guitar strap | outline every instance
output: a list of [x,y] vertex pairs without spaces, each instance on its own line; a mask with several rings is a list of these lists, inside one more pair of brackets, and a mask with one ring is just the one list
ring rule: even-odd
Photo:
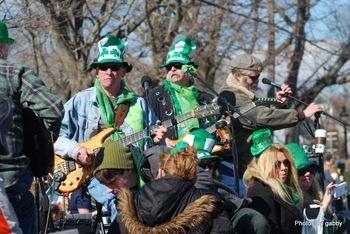
[[128,102],[124,103],[119,104],[115,112],[115,121],[116,129],[118,129],[118,131],[120,127],[123,123],[128,112],[130,103]]

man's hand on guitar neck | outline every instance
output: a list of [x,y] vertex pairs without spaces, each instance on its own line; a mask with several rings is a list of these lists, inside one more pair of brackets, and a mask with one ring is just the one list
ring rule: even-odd
[[166,132],[167,132],[167,128],[165,128],[165,127],[161,125],[161,121],[159,120],[157,120],[157,125],[159,125],[155,131],[155,134],[153,135],[153,139],[152,139],[154,144],[159,144],[165,136]]
[[81,147],[80,147],[77,153],[77,155],[76,159],[79,164],[84,165],[92,165],[95,156],[93,150],[87,149],[89,148]]

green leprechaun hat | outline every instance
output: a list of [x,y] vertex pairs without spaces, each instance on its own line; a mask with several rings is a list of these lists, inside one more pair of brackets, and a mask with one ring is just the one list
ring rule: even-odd
[[257,157],[261,153],[270,146],[272,145],[271,132],[269,129],[259,129],[261,130],[254,131],[252,134],[252,145],[250,148],[250,150],[253,156]]
[[191,37],[187,36],[180,38],[173,46],[172,45],[168,51],[165,63],[160,65],[160,68],[166,67],[168,65],[172,63],[179,63],[187,65],[187,64],[191,64],[197,67],[197,66],[192,60],[195,54],[196,47],[196,43]]
[[8,29],[6,24],[2,21],[0,21],[0,42],[8,44],[14,44],[15,42],[15,40],[9,37],[8,33]]
[[210,153],[213,149],[215,145],[215,141],[213,136],[208,132],[204,129],[200,128],[192,131],[183,138],[181,142],[177,143],[180,144],[186,143],[190,146],[196,146],[197,150],[197,157],[199,160],[209,158],[217,158],[221,159],[219,156],[213,155]]
[[112,35],[108,35],[102,39],[98,42],[98,46],[99,52],[98,59],[89,64],[89,69],[92,69],[97,67],[101,64],[108,63],[113,63],[122,64],[126,66],[127,68],[127,72],[130,72],[132,69],[132,65],[128,63],[124,60],[124,55],[126,47],[126,41],[124,41]]
[[303,168],[311,166],[316,167],[318,166],[314,163],[309,161],[308,157],[304,150],[298,145],[300,144],[292,143],[288,143],[290,144],[286,144],[286,147],[291,154],[295,165],[296,169],[299,170]]

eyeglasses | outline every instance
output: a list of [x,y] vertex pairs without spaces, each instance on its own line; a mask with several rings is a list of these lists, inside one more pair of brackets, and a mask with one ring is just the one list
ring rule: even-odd
[[298,176],[303,176],[308,172],[311,174],[315,174],[315,169],[312,167],[304,167],[306,168],[299,169],[298,172]]
[[183,64],[179,63],[170,63],[172,64],[168,64],[166,67],[166,69],[168,72],[174,67],[176,69],[181,69]]
[[281,168],[282,163],[284,166],[289,168],[290,166],[290,161],[287,159],[286,159],[282,161],[276,161],[275,164],[276,169],[277,168]]
[[120,70],[122,67],[122,66],[114,64],[102,64],[98,66],[99,69],[103,71],[108,71],[106,70],[110,69],[115,72]]

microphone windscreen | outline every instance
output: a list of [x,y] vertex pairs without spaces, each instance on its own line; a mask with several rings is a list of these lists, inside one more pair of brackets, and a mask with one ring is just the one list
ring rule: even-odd
[[271,81],[269,79],[265,78],[263,78],[262,81],[262,83],[267,84],[271,84]]
[[218,104],[221,108],[223,114],[224,113],[228,110],[230,109],[226,102],[226,101],[230,103],[233,107],[234,106],[236,105],[236,101],[235,94],[233,92],[224,90],[226,91],[222,91],[219,95]]
[[152,79],[148,76],[146,75],[142,77],[141,81],[142,85],[146,82],[148,82],[150,87],[152,83]]

